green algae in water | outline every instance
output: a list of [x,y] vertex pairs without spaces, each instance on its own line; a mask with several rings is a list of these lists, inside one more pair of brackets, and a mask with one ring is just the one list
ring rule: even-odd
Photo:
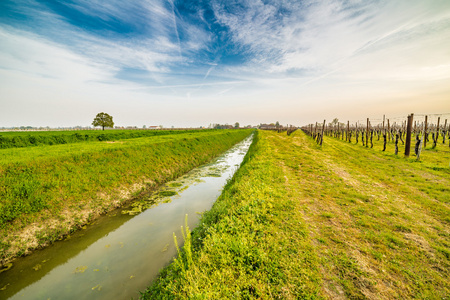
[[137,200],[136,202],[132,203],[129,210],[122,210],[121,214],[136,215],[149,208],[157,204],[156,199],[154,198],[151,198],[147,199]]
[[3,268],[0,269],[0,273],[4,272],[10,269],[13,265],[12,263],[8,263],[4,265]]
[[177,192],[168,190],[167,191],[163,191],[159,192],[159,196],[164,197],[170,197],[178,194]]
[[77,267],[73,273],[84,273],[88,267],[86,266],[79,266],[81,267]]
[[184,184],[178,182],[174,182],[169,184],[171,185],[169,186],[174,187],[180,187]]
[[167,197],[178,195],[178,193],[174,191],[170,190],[163,190],[144,199],[137,200],[130,205],[130,209],[126,210],[122,210],[122,214],[135,215],[136,215],[142,212],[147,209],[152,207],[160,203],[168,203],[172,201]]
[[212,177],[219,177],[223,176],[219,173],[210,173],[205,176]]
[[189,186],[187,185],[185,186],[178,191],[181,192],[189,188]]

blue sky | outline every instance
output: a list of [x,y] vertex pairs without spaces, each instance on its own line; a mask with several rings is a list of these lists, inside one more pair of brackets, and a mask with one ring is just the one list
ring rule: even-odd
[[0,126],[89,126],[96,113],[103,111],[112,114],[117,125],[207,126],[211,123],[230,123],[239,122],[243,125],[279,121],[283,124],[300,125],[325,119],[356,120],[368,117],[379,119],[382,115],[405,116],[409,113],[450,113],[450,1],[446,0],[364,0],[287,1],[235,0],[188,1],[162,0],[73,0],[69,1],[1,0],[0,8]]

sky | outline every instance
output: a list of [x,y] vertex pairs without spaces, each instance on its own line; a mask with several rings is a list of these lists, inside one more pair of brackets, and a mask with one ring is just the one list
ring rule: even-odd
[[282,124],[303,125],[318,121],[337,119],[346,122],[370,118],[379,120],[383,115],[402,118],[410,113],[427,114],[450,113],[450,0],[442,0],[197,0],[187,1],[165,0],[64,0],[0,0],[0,127],[23,126],[48,126],[52,127],[89,126],[98,112],[112,114],[116,126],[162,125],[166,127],[190,127],[207,126],[211,123],[253,125],[278,121]]

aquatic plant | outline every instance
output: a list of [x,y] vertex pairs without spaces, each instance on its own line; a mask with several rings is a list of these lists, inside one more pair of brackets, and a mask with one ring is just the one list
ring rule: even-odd
[[183,239],[184,244],[182,250],[180,248],[175,233],[173,233],[174,241],[178,256],[174,259],[174,263],[176,267],[182,272],[186,272],[186,270],[191,266],[193,262],[192,257],[192,248],[191,233],[188,226],[188,216],[186,213],[185,220],[185,227],[181,226],[181,232]]

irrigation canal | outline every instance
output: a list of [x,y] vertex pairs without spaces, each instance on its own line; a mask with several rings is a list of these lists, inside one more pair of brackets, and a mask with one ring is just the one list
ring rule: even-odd
[[252,136],[235,146],[211,163],[196,169],[168,184],[160,190],[152,193],[125,208],[111,212],[70,236],[63,241],[59,241],[44,249],[36,251],[32,254],[15,260],[10,270],[0,273],[0,299],[127,299],[140,297],[138,291],[143,291],[157,275],[160,269],[167,265],[176,254],[173,238],[173,232],[178,236],[178,243],[182,243],[180,227],[184,226],[185,216],[188,215],[188,224],[191,229],[198,223],[201,213],[210,209],[227,181],[239,167],[252,141]]

